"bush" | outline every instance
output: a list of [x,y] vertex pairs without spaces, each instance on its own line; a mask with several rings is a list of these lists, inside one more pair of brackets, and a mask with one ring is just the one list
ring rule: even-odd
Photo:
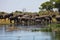
[[56,27],[60,27],[60,24],[57,24]]

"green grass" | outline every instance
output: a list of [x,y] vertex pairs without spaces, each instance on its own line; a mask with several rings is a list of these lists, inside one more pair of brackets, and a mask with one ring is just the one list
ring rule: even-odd
[[37,29],[31,30],[34,32],[35,31],[39,31],[48,32],[57,31],[55,32],[60,32],[60,24],[50,24],[52,25],[48,25],[48,27]]

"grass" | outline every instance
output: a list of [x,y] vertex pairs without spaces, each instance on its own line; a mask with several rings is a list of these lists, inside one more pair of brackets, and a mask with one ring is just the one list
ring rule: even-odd
[[12,23],[10,23],[10,20],[8,20],[0,19],[0,25],[9,24],[14,24],[12,20]]
[[39,28],[41,29],[37,29],[31,30],[34,32],[35,31],[39,31],[48,32],[57,31],[55,32],[60,32],[60,24],[51,24],[49,25],[47,26],[49,27]]

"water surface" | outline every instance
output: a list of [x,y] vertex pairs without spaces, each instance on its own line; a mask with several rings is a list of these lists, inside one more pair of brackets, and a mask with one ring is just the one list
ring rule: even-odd
[[8,31],[5,30],[11,25],[0,25],[0,40],[56,40],[54,38],[54,34],[53,36],[52,32],[32,32],[27,30],[35,29],[37,27],[31,26],[18,26],[14,25],[17,27],[22,29],[20,30]]

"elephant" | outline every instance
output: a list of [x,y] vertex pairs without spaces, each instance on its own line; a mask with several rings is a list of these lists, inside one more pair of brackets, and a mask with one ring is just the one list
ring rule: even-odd
[[8,18],[12,16],[13,16],[12,12],[11,14],[8,14],[4,15],[4,19]]
[[3,19],[3,15],[0,15],[0,19]]
[[9,17],[10,21],[11,24],[12,22],[13,19],[14,21],[14,23],[18,23],[18,17]]
[[60,21],[60,17],[56,17],[56,19],[59,23]]

